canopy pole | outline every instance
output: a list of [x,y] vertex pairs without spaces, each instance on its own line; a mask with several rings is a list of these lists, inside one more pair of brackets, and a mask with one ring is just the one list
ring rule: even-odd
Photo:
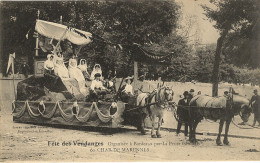
[[[39,56],[38,52],[39,48],[39,35],[37,31],[36,34],[36,45],[35,52],[35,56]],[[40,10],[38,10],[37,13],[37,20],[39,20]]]
[[57,49],[60,44],[61,40],[63,39],[66,34],[68,30],[68,29],[67,27],[63,34],[61,38],[60,38],[53,51],[54,55],[55,54]]
[[14,62],[15,52],[13,57],[12,55],[12,68],[13,82],[13,86],[15,101],[17,99],[15,85],[15,80],[14,82],[15,77],[14,68]]
[[134,88],[137,88],[138,72],[138,62],[136,61],[134,61]]
[[81,45],[78,50],[76,54],[75,53],[75,57],[78,57],[78,55],[81,50],[83,46],[84,45]]

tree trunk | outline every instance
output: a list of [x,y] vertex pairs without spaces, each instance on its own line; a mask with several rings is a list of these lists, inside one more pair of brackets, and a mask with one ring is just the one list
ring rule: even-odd
[[221,59],[221,52],[224,40],[228,32],[228,29],[225,29],[221,35],[218,39],[217,44],[215,56],[214,66],[212,76],[212,96],[218,96],[218,90],[219,74],[219,67]]

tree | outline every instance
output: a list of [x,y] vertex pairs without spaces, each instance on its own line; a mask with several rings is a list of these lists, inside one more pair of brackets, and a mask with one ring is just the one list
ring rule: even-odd
[[211,0],[210,2],[215,5],[218,9],[213,9],[206,6],[202,6],[206,12],[206,16],[212,21],[216,22],[215,28],[219,30],[220,34],[220,37],[218,38],[216,50],[215,59],[213,70],[212,81],[213,85],[212,90],[212,95],[217,97],[218,93],[219,70],[219,68],[221,57],[222,48],[226,38],[230,31],[235,32],[242,33],[247,30],[251,28],[252,28],[257,20],[257,15],[259,11],[259,1],[257,0],[224,0],[226,1],[218,0]]
[[[129,64],[127,56],[116,51],[113,45],[107,46],[110,42],[116,44],[130,44],[137,43],[143,46],[147,44],[159,44],[163,38],[168,36],[178,27],[179,7],[174,1],[144,1],[76,1],[32,2],[1,2],[1,14],[3,19],[1,19],[1,26],[3,33],[2,40],[4,49],[3,56],[4,60],[7,60],[9,51],[10,48],[24,47],[23,53],[17,55],[29,55],[32,60],[35,43],[34,38],[30,36],[28,40],[26,40],[25,35],[31,27],[33,32],[37,9],[41,11],[40,18],[41,19],[53,22],[59,22],[60,16],[63,16],[63,24],[90,32],[93,34],[94,41],[81,49],[80,57],[87,58],[91,65],[97,62],[103,65],[109,65],[109,68],[122,67],[119,65]],[[119,61],[116,58],[119,53],[121,57],[127,57]],[[12,21],[11,17],[15,17],[16,21]],[[121,62],[117,65],[115,61]],[[79,48],[73,45],[74,49]],[[18,48],[15,50],[21,52]],[[4,63],[3,67],[7,67]]]

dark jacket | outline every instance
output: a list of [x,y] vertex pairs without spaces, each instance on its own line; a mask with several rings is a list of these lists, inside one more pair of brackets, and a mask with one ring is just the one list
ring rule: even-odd
[[180,100],[179,100],[178,104],[177,113],[181,121],[188,122],[189,116],[189,108],[184,106],[189,106],[189,100],[188,98],[186,103],[185,100],[186,99],[182,99]]
[[253,111],[254,113],[258,113],[260,109],[260,96],[258,95],[253,95],[250,101],[250,104],[252,104]]

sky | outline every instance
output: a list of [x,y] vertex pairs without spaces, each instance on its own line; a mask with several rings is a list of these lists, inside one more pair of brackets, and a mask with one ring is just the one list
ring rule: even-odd
[[203,9],[200,5],[203,4],[214,8],[214,6],[208,2],[210,0],[174,0],[181,5],[182,16],[180,19],[182,25],[186,28],[181,28],[183,29],[187,29],[187,22],[192,18],[192,25],[190,29],[189,35],[189,39],[190,43],[193,43],[195,39],[199,40],[201,44],[205,44],[216,43],[219,36],[219,34],[217,30],[213,27],[214,23],[215,22],[210,22],[204,14],[205,13]]

